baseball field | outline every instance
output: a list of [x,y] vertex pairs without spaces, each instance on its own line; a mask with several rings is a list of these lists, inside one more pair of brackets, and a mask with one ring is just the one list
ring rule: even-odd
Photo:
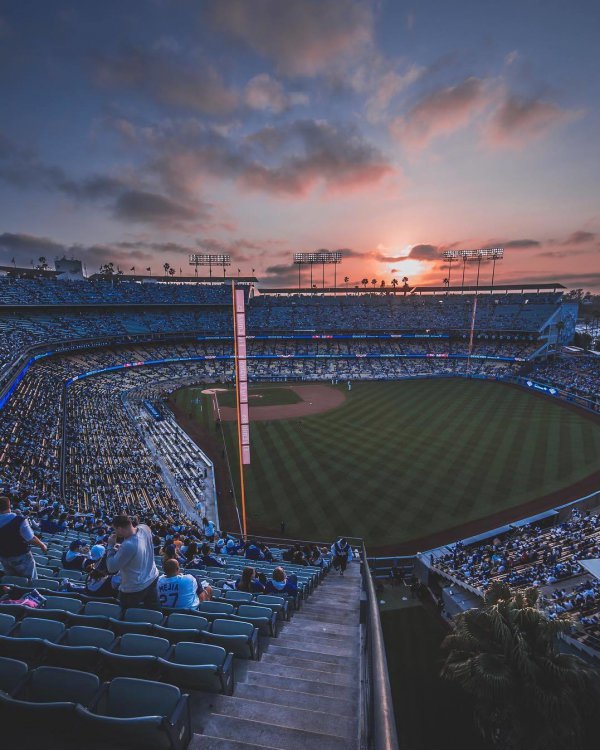
[[[382,551],[415,551],[523,517],[580,496],[600,486],[600,420],[557,401],[500,383],[446,379],[391,382],[354,382],[350,391],[346,385],[304,384],[260,384],[250,388],[251,448],[252,462],[245,472],[249,532],[278,535],[283,521],[286,536],[322,540],[333,539],[337,535],[364,536],[368,546]],[[225,442],[226,452],[211,448],[216,463],[229,459],[235,485],[239,484],[234,400],[230,391],[203,392],[202,388],[185,388],[172,398],[178,415],[185,413],[187,426],[194,423],[200,428],[195,438],[201,443],[203,434]],[[221,488],[222,498],[230,493]]]

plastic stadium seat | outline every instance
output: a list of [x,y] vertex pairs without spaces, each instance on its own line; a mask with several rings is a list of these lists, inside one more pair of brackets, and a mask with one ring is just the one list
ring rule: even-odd
[[282,596],[270,595],[258,595],[255,600],[257,604],[268,606],[282,618],[280,619],[285,619],[289,620],[289,602],[294,601],[294,597],[286,598]]
[[67,578],[67,579],[78,582],[83,581],[85,576],[82,572],[74,570],[63,569],[59,569],[57,575],[58,578],[61,579]]
[[187,614],[173,613],[167,617],[165,625],[161,626],[157,625],[153,626],[152,634],[165,638],[173,644],[182,641],[187,641],[194,642],[202,639],[203,631],[207,631],[209,623],[207,619],[200,616]]
[[215,619],[229,616],[234,614],[235,610],[234,605],[225,602],[205,601],[199,603],[198,612],[204,617],[211,621]]
[[16,619],[14,615],[8,614],[0,613],[0,635],[5,636],[12,630],[16,623]]
[[43,577],[54,578],[54,571],[52,568],[40,566],[36,566],[36,570],[39,577]]
[[123,635],[131,633],[144,634],[150,634],[154,625],[161,625],[164,621],[164,616],[160,611],[141,608],[130,608],[125,611],[120,619],[110,618],[109,622],[109,626],[116,635]]
[[105,686],[93,711],[79,706],[76,710],[78,721],[82,735],[104,743],[108,747],[117,742],[129,748],[143,748],[147,750],[185,750],[192,734],[189,707],[189,696],[182,694],[176,686],[129,678],[115,678],[111,683]]
[[36,584],[38,591],[57,591],[60,587],[60,581],[55,578],[47,578],[41,577],[37,579]]
[[55,739],[56,735],[72,734],[76,703],[90,705],[99,691],[100,682],[97,676],[89,673],[44,666],[33,670],[14,692],[12,697],[0,692],[0,718],[4,726],[18,727],[18,736],[23,747],[32,747],[34,735]]
[[259,650],[258,645],[258,631],[251,623],[232,620],[215,619],[211,625],[210,632],[204,634],[205,643],[221,646],[236,656],[243,658],[258,659]]
[[183,642],[172,647],[167,659],[159,658],[162,680],[189,689],[221,692],[230,695],[233,691],[233,655],[226,652],[224,648],[214,645]]
[[21,576],[16,576],[6,575],[2,577],[0,582],[2,585],[6,585],[23,587],[27,587],[29,584],[29,579],[25,577]]
[[152,636],[130,633],[118,638],[109,651],[103,648],[99,650],[102,671],[111,676],[126,676],[152,679],[158,675],[158,657],[166,657],[171,648],[171,643],[166,639]]
[[57,620],[64,622],[68,620],[70,612],[76,614],[82,609],[82,604],[78,599],[59,596],[47,596],[46,600],[43,608],[30,609],[29,611],[24,613],[24,617],[31,616],[48,619]]
[[249,603],[253,600],[253,595],[249,592],[237,591],[227,590],[229,591],[225,591],[224,598],[233,602]]
[[38,661],[42,656],[47,642],[58,642],[64,633],[66,627],[62,622],[32,617],[27,617],[15,625],[9,636],[0,636],[0,656],[8,656],[12,658],[19,658],[29,663]]
[[45,648],[44,663],[67,668],[80,669],[92,671],[96,671],[99,661],[99,648],[110,650],[114,642],[114,635],[111,630],[82,626],[74,626],[67,629],[58,644],[48,643]]
[[25,677],[28,671],[28,665],[24,662],[15,659],[0,657],[0,691],[8,693],[12,693]]
[[82,612],[76,614],[70,613],[68,620],[69,626],[78,625],[99,628],[106,627],[109,623],[109,618],[118,619],[122,610],[118,604],[102,602],[91,601],[84,604]]
[[241,620],[252,623],[255,627],[259,628],[260,632],[264,635],[276,636],[276,623],[277,615],[269,608],[263,606],[247,605],[241,605],[238,609],[237,615],[232,615],[233,619]]

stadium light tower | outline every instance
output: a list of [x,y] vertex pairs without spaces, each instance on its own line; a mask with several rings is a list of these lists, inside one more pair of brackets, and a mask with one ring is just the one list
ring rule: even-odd
[[298,288],[300,288],[300,274],[302,265],[310,265],[310,288],[313,289],[313,265],[316,263],[322,265],[322,288],[325,289],[325,265],[334,265],[334,291],[337,287],[337,264],[341,263],[342,259],[342,251],[330,251],[322,249],[315,252],[294,253],[294,264],[298,265]]
[[461,285],[464,294],[464,284],[465,270],[467,261],[472,260],[478,262],[476,285],[476,295],[478,290],[481,260],[493,260],[492,286],[493,288],[496,261],[503,258],[504,252],[504,248],[482,248],[484,249],[466,250],[448,250],[443,252],[443,258],[451,264],[455,260],[463,259],[463,265],[462,281]]
[[223,275],[225,278],[225,267],[231,265],[231,256],[228,254],[189,254],[189,264],[195,266],[195,275],[198,276],[198,266],[209,266],[209,275],[212,282],[212,266],[223,266]]

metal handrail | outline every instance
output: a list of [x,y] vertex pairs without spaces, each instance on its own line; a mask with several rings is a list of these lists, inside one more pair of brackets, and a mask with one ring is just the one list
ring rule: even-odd
[[367,649],[367,657],[369,669],[369,703],[367,715],[368,746],[369,750],[399,750],[392,697],[381,620],[376,593],[368,563],[366,549],[363,542],[362,548],[363,570],[363,584],[367,597],[366,629]]

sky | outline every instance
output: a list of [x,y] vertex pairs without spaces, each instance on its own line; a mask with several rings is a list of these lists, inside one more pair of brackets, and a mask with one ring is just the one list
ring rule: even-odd
[[[232,275],[256,273],[265,286],[296,285],[292,254],[326,249],[344,251],[337,282],[351,287],[366,278],[386,283],[408,276],[410,284],[442,284],[449,274],[441,256],[444,250],[502,246],[506,256],[496,269],[497,282],[556,282],[600,292],[600,5],[589,0],[299,0],[0,0],[0,264],[26,264],[67,254],[82,259],[89,275],[110,260],[125,272],[162,274],[163,263],[189,274],[188,253],[230,253]],[[481,267],[481,283],[489,282],[491,266]],[[467,281],[474,280],[475,265],[467,267]],[[455,265],[450,282],[459,281]]]

